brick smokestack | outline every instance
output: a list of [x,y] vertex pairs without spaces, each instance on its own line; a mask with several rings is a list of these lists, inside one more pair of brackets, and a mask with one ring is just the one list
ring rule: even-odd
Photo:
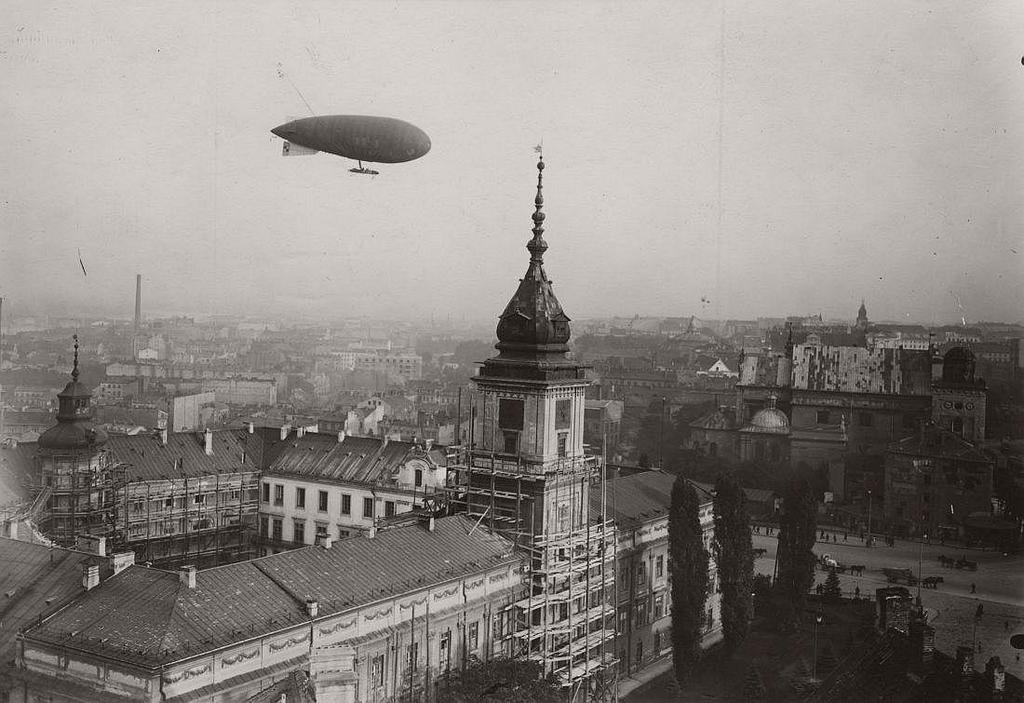
[[141,305],[142,283],[142,278],[141,274],[137,274],[136,279],[135,311],[134,320],[134,328],[137,333],[141,324]]

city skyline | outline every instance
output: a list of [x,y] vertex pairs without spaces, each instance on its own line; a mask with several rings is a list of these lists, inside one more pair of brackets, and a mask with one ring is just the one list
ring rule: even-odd
[[[493,319],[526,266],[536,142],[545,146],[547,268],[570,317],[695,315],[713,319],[823,313],[826,318],[852,319],[862,297],[872,318],[932,324],[994,320],[1019,321],[1024,289],[1019,279],[1023,143],[1015,118],[1024,100],[1009,82],[1024,76],[1008,19],[1024,15],[1019,7],[910,4],[896,10],[733,3],[697,10],[674,5],[458,4],[261,6],[257,13],[228,5],[196,11],[146,4],[125,10],[91,5],[43,9],[15,3],[4,41],[12,87],[0,104],[10,129],[0,217],[3,288],[9,311],[57,314],[90,310],[131,317],[134,274],[143,273],[145,310],[242,314]],[[375,179],[352,176],[347,161],[329,156],[283,159],[270,127],[306,113],[306,100],[319,113],[385,114],[407,119],[430,133],[435,147],[420,161],[385,167]]]

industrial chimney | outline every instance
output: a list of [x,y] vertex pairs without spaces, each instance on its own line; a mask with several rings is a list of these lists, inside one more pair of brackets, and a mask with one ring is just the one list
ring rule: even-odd
[[134,329],[136,333],[138,332],[141,324],[141,289],[142,279],[141,274],[137,274],[136,279],[135,313],[134,320]]

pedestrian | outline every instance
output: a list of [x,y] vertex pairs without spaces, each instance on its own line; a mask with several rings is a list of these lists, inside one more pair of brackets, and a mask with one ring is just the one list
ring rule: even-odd
[[859,586],[855,586],[854,593],[854,595],[855,599],[859,599],[860,595],[860,591]]
[[976,594],[976,587],[975,583],[972,582],[970,586],[970,593],[974,594],[975,592]]
[[847,543],[847,532],[844,531],[843,542],[846,543]]

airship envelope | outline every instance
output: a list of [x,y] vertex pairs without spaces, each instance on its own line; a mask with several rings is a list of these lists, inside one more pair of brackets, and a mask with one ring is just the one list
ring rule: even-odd
[[320,151],[363,162],[386,163],[399,163],[414,160],[426,154],[431,148],[431,141],[425,132],[412,124],[395,118],[351,115],[308,117],[292,121],[274,128],[270,132],[286,140],[284,155],[293,155]]

